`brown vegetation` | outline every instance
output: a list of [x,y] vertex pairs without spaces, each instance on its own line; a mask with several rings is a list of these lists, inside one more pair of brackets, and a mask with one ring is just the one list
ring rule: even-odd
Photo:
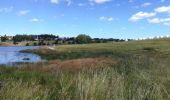
[[4,42],[0,42],[0,46],[13,46],[13,44],[11,43]]
[[62,69],[63,70],[70,70],[74,71],[76,70],[90,68],[94,68],[94,69],[98,67],[109,66],[117,64],[120,61],[116,60],[115,60],[111,58],[106,58],[102,57],[104,58],[85,58],[79,59],[67,60],[61,61],[63,60],[54,60],[43,63],[44,62],[40,63],[34,64],[29,64],[23,65],[25,64],[20,65],[21,69],[24,70],[29,71],[27,70],[34,71],[32,70],[47,72],[54,72]]

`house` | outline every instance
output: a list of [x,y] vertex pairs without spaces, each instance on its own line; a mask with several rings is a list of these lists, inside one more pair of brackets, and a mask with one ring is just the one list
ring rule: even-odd
[[13,38],[13,36],[6,36],[9,41],[10,39],[10,42]]

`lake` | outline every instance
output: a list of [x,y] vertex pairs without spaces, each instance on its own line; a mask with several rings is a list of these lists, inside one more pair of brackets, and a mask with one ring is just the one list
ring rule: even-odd
[[11,64],[19,62],[37,62],[41,61],[41,57],[37,55],[29,53],[22,53],[18,51],[29,49],[31,49],[40,48],[37,46],[9,46],[7,47],[0,47],[0,64]]

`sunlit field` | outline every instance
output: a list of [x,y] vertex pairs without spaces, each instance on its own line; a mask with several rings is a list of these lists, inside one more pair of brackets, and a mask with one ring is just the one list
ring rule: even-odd
[[169,100],[170,98],[170,39],[166,38],[167,39],[160,39],[139,41],[123,42],[118,43],[114,42],[107,43],[93,44],[71,45],[64,45],[53,47],[43,47],[39,49],[21,51],[26,52],[34,53],[39,55],[47,61],[36,63],[18,63],[15,67],[5,66],[0,66],[0,100]]

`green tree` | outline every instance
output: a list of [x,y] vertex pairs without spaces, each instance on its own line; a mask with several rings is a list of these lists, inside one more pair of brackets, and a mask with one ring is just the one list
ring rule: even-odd
[[90,43],[92,39],[91,38],[89,35],[83,34],[81,34],[76,37],[76,42],[79,44],[83,44]]
[[1,37],[1,42],[5,42],[9,39],[5,36]]

